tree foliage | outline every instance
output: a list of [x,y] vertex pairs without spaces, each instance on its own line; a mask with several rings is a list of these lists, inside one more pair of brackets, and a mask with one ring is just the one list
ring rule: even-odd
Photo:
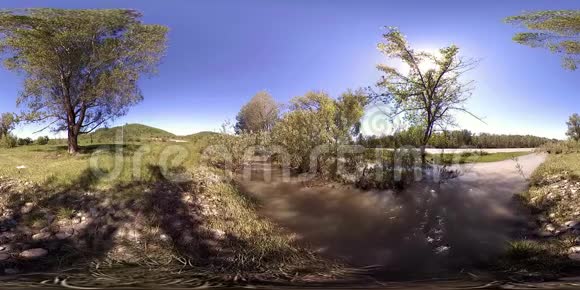
[[269,93],[265,91],[260,91],[246,104],[241,109],[236,118],[235,130],[237,134],[244,132],[253,132],[255,133],[265,131],[270,131],[273,127],[279,116],[279,108],[277,104]]
[[35,143],[38,145],[46,145],[50,142],[48,141],[50,140],[48,136],[41,136],[39,137],[38,137]]
[[[495,134],[483,133],[475,134],[468,130],[453,130],[449,131],[435,132],[432,136],[427,145],[438,148],[460,148],[464,147],[485,148],[534,148],[553,141],[552,139],[529,135],[517,135]],[[368,148],[399,148],[405,146],[421,146],[420,137],[422,132],[414,126],[406,130],[403,130],[392,135],[384,136],[368,136],[360,139],[358,143]]]
[[2,113],[2,115],[0,115],[0,137],[8,135],[15,127],[18,121],[17,117],[12,113]]
[[507,23],[519,25],[531,30],[531,32],[525,32],[517,33],[513,38],[515,42],[533,47],[541,47],[546,48],[563,56],[563,66],[571,70],[576,70],[580,61],[580,10],[550,10],[548,11],[543,11],[527,13],[518,16],[514,16],[506,18]]
[[569,120],[566,122],[568,129],[566,133],[567,136],[576,141],[580,141],[580,115],[576,113],[569,117]]
[[[421,145],[427,145],[432,134],[438,128],[443,129],[448,125],[454,124],[452,113],[458,111],[470,113],[463,105],[471,95],[472,82],[461,82],[460,77],[475,66],[476,62],[459,56],[459,48],[454,45],[440,49],[438,55],[432,53],[415,51],[410,47],[405,38],[397,29],[393,28],[383,35],[384,41],[378,45],[379,50],[389,58],[402,61],[409,69],[407,74],[391,65],[382,64],[377,67],[383,74],[382,78],[377,85],[385,91],[378,98],[391,107],[391,111],[386,112],[389,117],[404,116],[414,125],[422,128]],[[425,64],[432,64],[434,68],[426,68]]]
[[[360,121],[364,113],[364,108],[367,102],[367,97],[361,92],[354,92],[350,91],[341,95],[339,99],[334,99],[324,92],[309,92],[303,96],[294,98],[291,102],[290,109],[275,126],[272,132],[274,142],[287,150],[290,156],[291,166],[305,173],[309,168],[312,150],[321,145],[328,145],[327,154],[335,157],[338,146],[352,143],[353,134],[357,134]],[[326,158],[322,154],[319,158]]]
[[18,142],[18,138],[15,136],[9,133],[5,135],[2,135],[0,138],[0,148],[13,148],[17,146]]
[[29,145],[33,143],[33,140],[29,137],[25,137],[27,138],[18,138],[17,142],[18,146],[24,146]]
[[143,99],[137,83],[141,74],[154,72],[157,64],[165,51],[165,39],[167,28],[159,25],[146,25],[140,22],[141,14],[133,10],[71,10],[43,8],[39,9],[9,10],[0,13],[0,44],[7,68],[24,73],[25,77],[24,87],[17,103],[26,108],[23,113],[27,121],[52,121],[49,125],[56,131],[67,130],[70,154],[78,150],[77,135],[90,132],[114,118],[124,115],[130,107]]

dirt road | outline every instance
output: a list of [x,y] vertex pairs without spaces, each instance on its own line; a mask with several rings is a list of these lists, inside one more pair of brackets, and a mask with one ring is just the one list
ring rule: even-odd
[[489,163],[459,165],[456,169],[461,171],[460,177],[436,188],[421,186],[411,188],[399,196],[387,191],[362,191],[342,186],[305,187],[295,182],[266,182],[252,181],[242,182],[243,189],[261,202],[261,213],[295,234],[297,241],[313,248],[324,255],[343,260],[356,266],[377,265],[400,269],[432,266],[441,262],[440,257],[453,257],[446,260],[446,265],[476,262],[487,259],[504,248],[506,242],[527,220],[527,215],[514,205],[512,195],[526,188],[526,178],[545,159],[545,155],[531,154],[518,158],[518,162],[511,160]]

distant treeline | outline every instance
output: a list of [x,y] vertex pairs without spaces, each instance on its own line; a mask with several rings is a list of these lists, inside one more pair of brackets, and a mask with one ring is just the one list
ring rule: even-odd
[[[427,146],[438,148],[459,148],[464,147],[487,148],[534,148],[555,140],[547,138],[529,135],[514,135],[492,134],[485,133],[475,134],[468,130],[454,130],[434,133]],[[366,147],[393,148],[404,146],[414,146],[419,147],[420,143],[421,129],[412,128],[387,136],[363,136],[359,137],[358,143]]]

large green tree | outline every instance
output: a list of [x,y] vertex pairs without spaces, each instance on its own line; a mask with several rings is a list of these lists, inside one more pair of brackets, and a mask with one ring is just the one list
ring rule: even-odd
[[384,41],[378,44],[379,50],[390,59],[400,61],[407,67],[407,71],[389,64],[378,65],[378,69],[384,74],[377,85],[384,90],[378,97],[392,109],[388,112],[384,112],[392,118],[403,115],[415,126],[421,127],[423,131],[420,142],[423,148],[427,145],[434,131],[439,128],[444,129],[448,126],[454,124],[453,112],[464,112],[473,115],[463,106],[470,96],[473,87],[471,81],[462,81],[461,77],[468,71],[474,68],[477,63],[473,60],[464,58],[459,55],[459,48],[454,45],[440,49],[438,54],[413,50],[399,30],[391,28],[383,35]]
[[78,152],[78,136],[92,131],[110,120],[125,114],[129,107],[143,99],[137,83],[141,74],[154,72],[157,65],[165,50],[167,28],[160,25],[147,25],[140,22],[141,14],[133,10],[79,10],[43,9],[8,10],[0,12],[0,43],[6,68],[25,73],[24,87],[17,103],[26,108],[22,111],[24,119],[28,121],[49,123],[46,128],[68,132],[68,150],[70,154]]
[[547,48],[554,52],[562,55],[564,67],[575,71],[580,63],[580,10],[553,10],[547,11],[532,12],[506,18],[506,22],[522,26],[532,31],[518,33],[512,38],[518,43],[534,47],[540,47]]

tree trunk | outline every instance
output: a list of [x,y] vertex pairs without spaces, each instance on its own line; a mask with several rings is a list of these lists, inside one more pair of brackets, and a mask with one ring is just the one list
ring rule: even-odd
[[76,133],[74,128],[69,128],[68,131],[68,153],[71,154],[76,154],[78,151],[78,134]]

